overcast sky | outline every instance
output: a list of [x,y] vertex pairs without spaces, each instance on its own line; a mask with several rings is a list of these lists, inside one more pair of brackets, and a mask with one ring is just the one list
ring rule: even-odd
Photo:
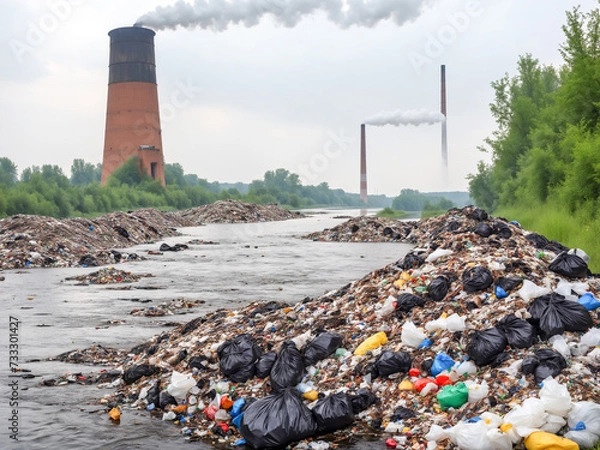
[[[440,107],[440,64],[447,65],[449,176],[445,184],[441,160],[441,125],[367,127],[367,160],[369,193],[396,195],[405,187],[423,191],[468,190],[467,174],[475,172],[477,161],[490,158],[476,149],[495,128],[488,107],[493,97],[490,82],[515,71],[517,56],[530,52],[544,64],[559,64],[565,11],[581,3],[584,12],[597,6],[597,1],[543,0],[437,0],[424,7],[417,18],[401,26],[388,19],[371,28],[353,26],[341,29],[320,12],[307,16],[292,28],[280,25],[270,15],[251,28],[236,24],[221,32],[198,29],[162,30],[155,37],[158,87],[161,106],[165,163],[182,163],[186,173],[195,173],[209,181],[246,182],[261,178],[266,170],[281,168],[300,174],[305,185],[327,181],[331,187],[353,192],[359,191],[360,123],[381,111],[427,109],[436,113]],[[95,163],[102,161],[108,74],[109,30],[134,24],[138,18],[160,6],[174,4],[168,0],[0,0],[1,81],[0,117],[3,145],[0,154],[16,162],[20,171],[31,165],[59,164],[68,176],[73,158]]]

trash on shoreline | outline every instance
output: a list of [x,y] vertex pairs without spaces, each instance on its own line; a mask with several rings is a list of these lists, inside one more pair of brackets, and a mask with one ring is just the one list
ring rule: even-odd
[[[573,409],[580,401],[600,405],[600,318],[597,309],[589,311],[577,301],[587,292],[598,299],[600,281],[595,277],[570,277],[553,272],[549,266],[559,253],[546,249],[543,256],[519,226],[483,214],[470,207],[416,223],[406,238],[417,245],[406,257],[328,294],[291,305],[276,302],[254,303],[235,309],[221,309],[196,318],[178,328],[159,335],[128,351],[98,355],[123,376],[116,393],[107,394],[100,402],[107,405],[144,409],[175,423],[189,439],[209,439],[233,445],[242,439],[251,445],[288,444],[287,437],[304,440],[297,448],[310,448],[326,423],[318,417],[333,417],[339,426],[327,439],[343,440],[351,436],[387,438],[406,448],[446,448],[449,442],[465,450],[484,448],[509,448],[525,439],[532,444],[548,437],[537,432],[564,435],[571,410],[574,417],[588,416]],[[301,429],[289,430],[289,422],[280,421],[274,433],[260,432],[263,421],[271,421],[271,410],[282,407],[301,421]],[[485,237],[474,231],[479,223],[488,223],[495,233]],[[571,439],[598,440],[600,435],[577,434]],[[560,307],[559,322],[545,311]],[[340,406],[330,411],[320,403],[326,400]],[[569,423],[570,433],[579,433],[578,425]],[[352,404],[353,423],[347,404]],[[542,314],[531,310],[536,304]],[[561,337],[550,342],[549,335]],[[132,379],[130,373],[142,374]]]
[[156,317],[186,313],[179,311],[183,310],[193,308],[206,302],[199,300],[174,299],[168,302],[164,302],[154,306],[133,309],[129,314],[135,316]]
[[304,217],[301,213],[289,211],[275,204],[260,205],[228,199],[229,200],[220,200],[210,204],[193,208],[179,212],[180,216],[185,219],[190,220],[196,223],[239,223],[262,222],[285,220]]
[[404,242],[416,225],[417,222],[406,222],[385,218],[369,216],[359,216],[342,223],[330,229],[326,229],[322,231],[308,234],[303,238],[317,241],[356,242]]
[[151,274],[133,274],[133,273],[109,267],[110,268],[104,268],[88,274],[69,277],[64,280],[67,281],[80,281],[75,285],[82,286],[96,284],[108,284],[129,283],[138,282],[141,278],[152,277],[154,276]]

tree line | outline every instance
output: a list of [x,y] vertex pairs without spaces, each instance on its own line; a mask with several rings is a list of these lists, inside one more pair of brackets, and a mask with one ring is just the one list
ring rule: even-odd
[[[139,161],[134,157],[115,170],[105,185],[100,185],[101,165],[89,163],[81,159],[75,159],[72,164],[70,177],[66,176],[58,165],[33,166],[24,169],[19,178],[16,164],[3,156],[0,160],[0,217],[18,214],[31,214],[57,217],[92,216],[112,211],[152,207],[162,209],[184,209],[207,204],[223,199],[233,199],[260,204],[275,203],[291,208],[303,208],[317,206],[362,207],[362,202],[358,194],[351,194],[339,189],[331,189],[326,182],[315,186],[303,186],[298,176],[284,169],[267,171],[262,180],[254,180],[243,194],[235,187],[225,187],[217,182],[210,182],[193,174],[186,174],[179,163],[165,165],[165,187],[140,171]],[[391,200],[384,195],[370,197],[369,207],[388,206]]]
[[600,229],[599,211],[600,199],[600,11],[596,8],[586,13],[578,7],[566,12],[566,22],[562,28],[566,39],[559,49],[563,63],[559,68],[542,64],[530,54],[518,57],[517,73],[512,76],[507,74],[491,84],[495,99],[489,107],[498,127],[479,149],[491,154],[491,164],[480,162],[476,173],[469,176],[470,194],[479,206],[517,218],[521,218],[540,232],[554,233],[553,239],[563,238],[575,245],[583,243],[596,247]]

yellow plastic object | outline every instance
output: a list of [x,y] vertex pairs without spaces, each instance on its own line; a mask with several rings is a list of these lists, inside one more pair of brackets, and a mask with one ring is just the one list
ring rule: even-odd
[[525,448],[528,450],[579,450],[579,445],[574,441],[561,437],[554,434],[540,431],[537,431],[530,434],[524,441]]
[[115,421],[119,421],[120,419],[120,411],[116,408],[114,408],[110,410],[109,415],[110,419],[114,420]]
[[303,394],[303,397],[309,400],[310,401],[314,401],[318,399],[318,392],[314,390],[310,390],[312,391],[308,391]]
[[[509,423],[505,423],[500,426],[500,430],[505,433],[508,433],[513,427],[513,425]],[[489,424],[489,420],[485,422]]]
[[407,272],[403,272],[399,278],[393,283],[397,288],[401,288],[405,283],[411,279],[411,277],[409,273]]
[[399,386],[399,390],[406,391],[411,391],[415,388],[414,387],[413,383],[408,380],[403,380],[400,384]]
[[373,335],[368,338],[357,347],[354,353],[355,356],[362,356],[366,354],[366,352],[377,348],[387,343],[387,337],[386,333],[382,331],[377,333]]

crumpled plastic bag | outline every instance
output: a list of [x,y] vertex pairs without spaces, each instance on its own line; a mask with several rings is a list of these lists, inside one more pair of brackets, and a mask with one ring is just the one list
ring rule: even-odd
[[451,285],[450,281],[447,277],[443,275],[439,275],[431,281],[428,287],[428,294],[431,299],[435,301],[439,301],[443,300],[446,296],[449,290]]
[[425,260],[420,256],[413,252],[409,252],[403,259],[402,261],[395,264],[404,270],[408,270],[417,268],[424,264]]
[[307,344],[304,350],[304,363],[306,367],[313,365],[317,362],[326,358],[335,352],[338,348],[342,346],[343,338],[338,332],[325,332],[320,334]]
[[596,346],[600,346],[600,328],[592,328],[582,336],[580,343],[589,347],[592,348]]
[[446,409],[451,407],[454,408],[459,408],[467,402],[469,393],[469,390],[465,384],[461,382],[454,385],[448,385],[443,388],[437,395],[437,399],[439,403],[441,408]]
[[530,434],[529,437],[524,440],[524,445],[527,450],[579,450],[579,446],[574,441],[558,436],[554,434],[541,431],[537,431]]
[[532,433],[541,429],[544,425],[546,421],[546,415],[544,403],[539,398],[527,398],[522,405],[517,405],[504,416],[504,425],[510,425],[515,432],[519,437],[524,439]]
[[587,401],[575,402],[568,416],[568,423],[570,428],[569,432],[565,434],[565,437],[574,441],[583,449],[593,448],[600,440],[600,404]]
[[371,368],[372,378],[380,377],[384,378],[396,373],[403,372],[407,372],[411,369],[412,361],[410,355],[405,352],[396,352],[387,350],[381,353]]
[[566,252],[561,252],[548,266],[549,270],[569,278],[579,278],[586,277],[588,272],[588,267],[586,262],[579,256],[575,254],[570,254]]
[[567,365],[565,358],[558,353],[552,350],[543,348],[536,351],[535,355],[539,363],[535,368],[534,371],[535,380],[536,384],[540,384],[549,377],[554,377],[561,373],[561,371],[565,369]]
[[488,329],[474,332],[469,337],[469,341],[467,345],[467,353],[475,362],[479,366],[484,366],[492,363],[497,356],[503,352],[508,342],[505,335],[496,327]]
[[540,287],[536,285],[532,282],[528,280],[524,280],[522,286],[519,290],[518,293],[520,297],[527,301],[549,294],[551,290],[545,287]]
[[375,394],[366,388],[361,388],[363,389],[359,389],[355,395],[350,395],[350,398],[354,414],[358,414],[371,406],[375,404],[379,401]]
[[567,417],[568,413],[572,407],[572,398],[566,386],[562,385],[552,378],[548,378],[543,381],[543,386],[540,390],[539,397],[543,402],[546,412],[562,417]]
[[593,296],[593,294],[589,293],[584,293],[578,300],[579,303],[583,306],[589,311],[595,310],[596,309],[600,307],[600,301]]
[[479,236],[487,238],[493,234],[493,229],[491,225],[485,222],[482,222],[477,224],[473,230],[473,232],[479,235]]
[[436,356],[431,367],[430,372],[434,377],[445,371],[449,370],[455,365],[455,361],[449,356],[444,352],[439,352]]
[[244,382],[251,378],[255,375],[255,363],[262,354],[262,350],[256,343],[253,337],[248,334],[241,334],[230,340],[226,341],[216,350],[220,360],[220,368],[223,375],[235,382]]
[[469,293],[475,293],[487,289],[494,282],[491,272],[486,268],[482,266],[475,266],[463,271],[462,280],[464,290]]
[[409,313],[414,308],[418,306],[422,308],[425,304],[424,299],[416,295],[407,292],[403,292],[405,293],[400,294],[397,299],[396,312],[397,317],[401,318],[405,314]]
[[194,379],[191,375],[185,375],[181,373],[174,370],[172,373],[171,382],[167,388],[167,392],[177,400],[181,401],[187,397],[187,393],[196,385],[196,381]]
[[321,399],[320,399],[312,409],[313,415],[317,423],[319,433],[325,433],[337,430],[346,427],[354,422],[354,416],[351,398],[345,393],[337,393]]
[[564,296],[556,293],[552,293],[536,298],[527,310],[531,316],[528,321],[537,328],[540,335],[543,339],[547,339],[557,334],[561,334],[565,331],[584,331],[593,326],[593,320],[586,308],[577,302],[566,300]]
[[406,321],[402,327],[401,338],[402,343],[408,346],[417,348],[423,341],[427,337],[425,333],[421,332],[415,325],[412,321]]
[[273,366],[277,358],[276,352],[272,351],[263,354],[255,363],[255,373],[256,377],[261,378],[265,378],[270,375]]
[[275,395],[265,397],[249,405],[242,416],[240,427],[240,432],[250,446],[256,449],[263,448],[283,447],[291,442],[301,440],[313,436],[317,433],[317,424],[311,411],[305,406],[299,393],[294,389],[287,389]]
[[439,248],[435,250],[430,254],[426,257],[425,261],[430,263],[434,262],[443,257],[451,255],[454,252],[451,250]]
[[274,391],[277,392],[286,388],[297,385],[303,378],[305,366],[300,352],[292,341],[287,341],[283,343],[276,360],[271,370],[270,377],[271,385]]
[[[449,430],[444,430],[444,434],[459,448],[463,450],[512,450],[512,443],[509,437],[501,432],[496,428],[489,428],[485,422],[482,420],[474,423],[460,422]],[[440,440],[446,437],[443,436]]]
[[514,348],[529,348],[534,344],[536,335],[535,329],[531,324],[524,320],[518,318],[512,314],[510,314],[501,319],[496,326],[499,329],[504,333],[510,346]]
[[468,403],[475,403],[487,397],[489,393],[489,387],[486,381],[484,381],[480,384],[475,382],[471,380],[466,380],[465,383],[468,389]]

